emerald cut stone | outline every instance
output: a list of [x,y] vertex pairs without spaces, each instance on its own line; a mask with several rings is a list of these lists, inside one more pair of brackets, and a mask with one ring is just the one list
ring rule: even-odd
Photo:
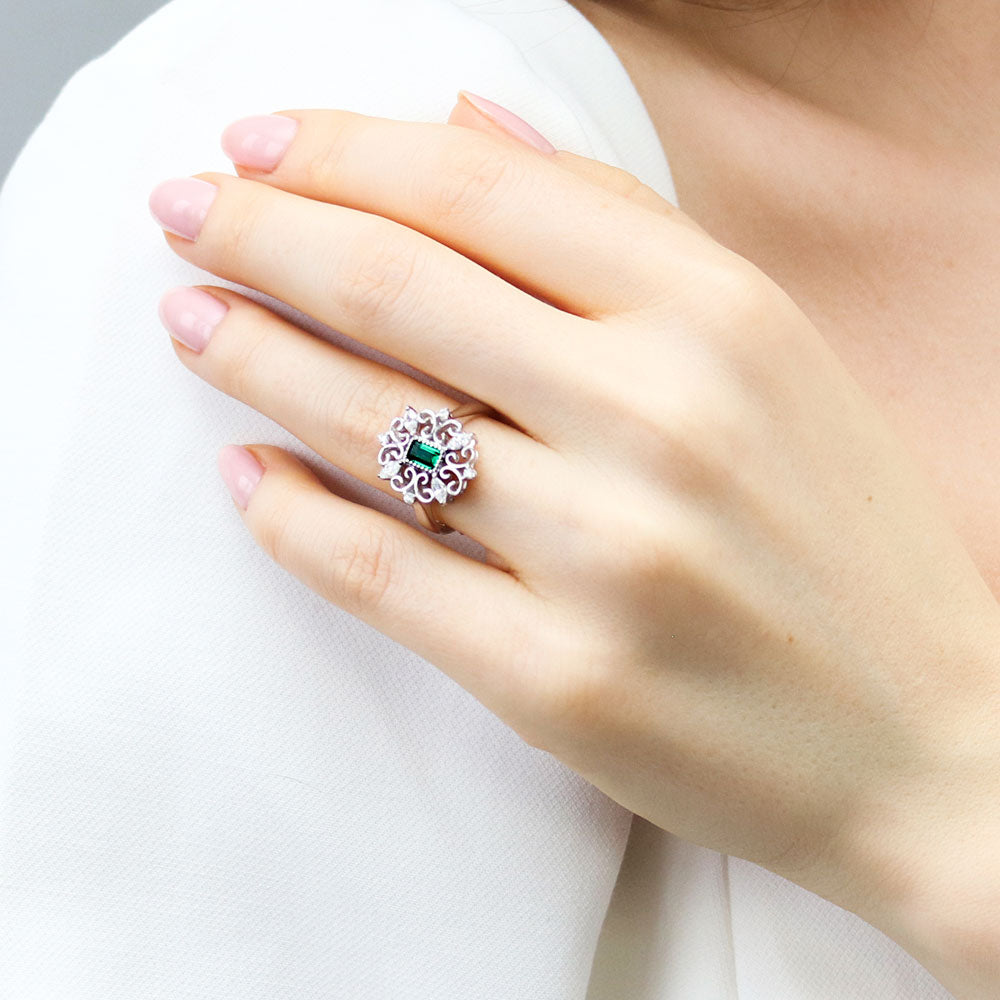
[[440,458],[441,450],[425,442],[418,440],[412,440],[405,459],[432,471],[436,466]]

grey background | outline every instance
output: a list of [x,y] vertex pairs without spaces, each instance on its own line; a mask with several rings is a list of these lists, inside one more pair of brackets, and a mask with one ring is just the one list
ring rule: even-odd
[[0,181],[5,178],[16,156],[65,83],[80,66],[108,49],[134,26],[165,4],[166,0],[0,0]]

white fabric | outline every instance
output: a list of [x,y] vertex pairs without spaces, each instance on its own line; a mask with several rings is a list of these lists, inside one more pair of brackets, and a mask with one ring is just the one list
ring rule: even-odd
[[[276,1000],[501,998],[588,1000],[941,1000],[948,995],[894,944],[853,916],[755,866],[686,844],[639,820],[609,909],[632,816],[548,755],[527,746],[454,682],[408,650],[319,598],[260,552],[236,515],[214,465],[224,443],[266,441],[311,456],[285,429],[199,380],[177,362],[155,312],[160,293],[175,283],[224,283],[170,254],[145,205],[150,188],[166,177],[229,167],[218,134],[233,118],[289,107],[337,107],[403,119],[444,121],[460,86],[488,96],[523,115],[558,146],[626,167],[673,201],[669,168],[643,104],[610,46],[566,0],[175,0],[72,78],[21,155],[0,195],[0,327],[4,335],[2,577],[3,668],[0,675],[3,852],[0,856],[0,995],[15,1000]],[[403,505],[329,467],[332,480],[387,514],[411,517]],[[252,293],[331,341],[345,337]],[[481,556],[473,542],[453,534],[441,542]]]

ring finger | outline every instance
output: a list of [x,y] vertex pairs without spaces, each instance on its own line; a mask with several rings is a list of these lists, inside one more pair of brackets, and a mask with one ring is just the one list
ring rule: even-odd
[[[403,373],[320,340],[244,296],[223,287],[172,288],[161,300],[160,317],[173,336],[176,354],[188,368],[214,386],[276,421],[324,458],[363,481],[398,497],[387,481],[379,478],[377,437],[407,405],[435,410],[458,405],[454,399]],[[477,436],[481,457],[477,465],[477,478],[441,515],[450,526],[472,537],[516,566],[524,566],[536,543],[527,529],[537,516],[524,508],[529,496],[538,501],[541,484],[556,482],[551,469],[558,457],[549,448],[500,421],[483,415],[467,419],[469,430]]]

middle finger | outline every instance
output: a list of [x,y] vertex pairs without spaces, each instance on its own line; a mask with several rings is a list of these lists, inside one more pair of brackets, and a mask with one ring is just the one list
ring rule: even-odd
[[220,276],[276,297],[318,320],[490,404],[530,434],[544,442],[564,428],[573,394],[562,373],[568,352],[582,350],[594,324],[534,298],[458,252],[395,221],[343,206],[320,202],[259,183],[218,173],[165,181],[152,192],[150,206],[172,249],[185,259]]

